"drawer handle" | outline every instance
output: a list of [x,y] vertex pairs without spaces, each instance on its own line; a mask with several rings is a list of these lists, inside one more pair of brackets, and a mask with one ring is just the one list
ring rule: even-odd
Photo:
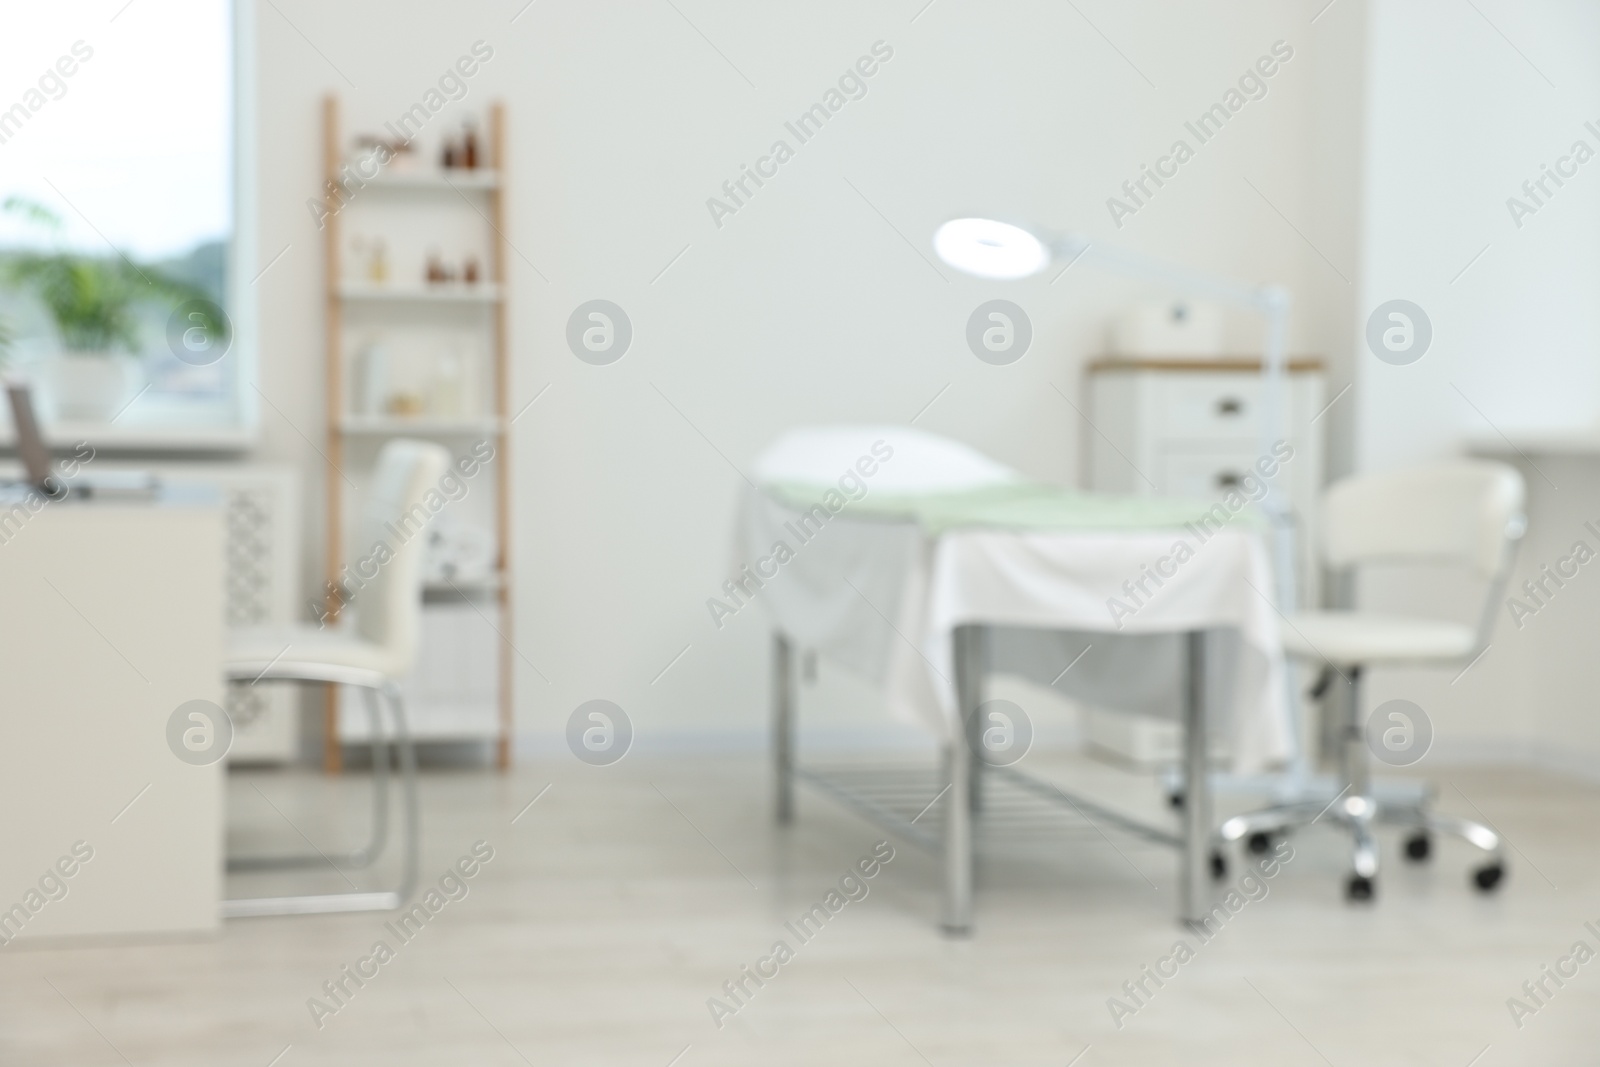
[[1216,484],[1219,489],[1230,489],[1239,487],[1242,483],[1242,476],[1236,472],[1222,472],[1216,475]]
[[1244,405],[1240,399],[1230,397],[1218,401],[1216,406],[1218,414],[1222,416],[1236,416],[1242,413]]

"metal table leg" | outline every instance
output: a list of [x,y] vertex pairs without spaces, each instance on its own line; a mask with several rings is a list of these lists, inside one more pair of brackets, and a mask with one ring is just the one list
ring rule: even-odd
[[973,752],[967,736],[967,725],[972,719],[981,700],[985,667],[984,632],[980,626],[963,626],[955,629],[953,636],[953,655],[958,719],[946,748],[945,762],[950,781],[949,796],[944,808],[944,892],[942,927],[947,934],[962,936],[970,934],[972,921],[973,863],[973,805],[972,788],[974,772]]
[[1185,787],[1184,824],[1179,904],[1179,918],[1189,922],[1197,922],[1207,913],[1210,894],[1210,858],[1212,821],[1210,779],[1208,772],[1208,717],[1206,675],[1206,633],[1196,630],[1184,635],[1183,705]]
[[793,730],[795,686],[794,679],[794,651],[792,643],[782,631],[774,631],[772,661],[773,679],[773,749],[775,765],[775,817],[780,826],[792,823],[794,807],[794,773]]
[[964,662],[970,694],[959,699],[959,707],[970,757],[968,762],[970,799],[969,806],[975,817],[982,810],[987,763],[984,756],[987,750],[984,743],[984,734],[987,724],[978,711],[984,700],[984,680],[987,674],[989,633],[985,627],[971,626],[965,639],[965,661],[957,660],[957,682],[959,686]]

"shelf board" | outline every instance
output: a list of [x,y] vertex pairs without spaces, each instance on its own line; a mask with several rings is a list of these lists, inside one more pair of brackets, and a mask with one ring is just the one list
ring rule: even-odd
[[380,172],[379,176],[367,182],[368,187],[399,189],[452,190],[487,190],[499,188],[501,174],[496,170],[480,168],[470,170],[457,168],[448,170],[415,171],[411,172],[389,171]]
[[441,435],[466,435],[482,433],[497,434],[501,431],[501,420],[491,417],[375,416],[352,416],[344,417],[338,429],[347,435],[373,436],[418,434]]
[[466,303],[493,304],[503,297],[502,287],[497,283],[480,282],[471,284],[454,283],[425,286],[415,285],[376,285],[368,283],[345,283],[338,286],[337,293],[341,299],[356,301],[406,302],[425,303]]
[[504,574],[492,574],[478,579],[452,579],[448,581],[440,581],[428,580],[423,584],[424,595],[433,595],[454,596],[457,592],[469,594],[498,592],[505,584]]

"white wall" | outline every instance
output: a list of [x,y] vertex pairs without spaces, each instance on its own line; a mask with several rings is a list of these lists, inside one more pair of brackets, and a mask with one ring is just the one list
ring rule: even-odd
[[[1353,173],[1349,126],[1318,127],[1317,117],[1351,112],[1346,61],[1359,49],[1363,26],[1337,7],[1311,26],[1314,8],[1270,2],[1007,4],[914,0],[870,6],[830,0],[797,7],[700,0],[533,4],[513,22],[522,0],[340,4],[279,0],[260,8],[262,259],[290,250],[262,279],[263,391],[283,414],[266,409],[264,455],[304,464],[315,554],[323,464],[304,438],[322,439],[320,240],[303,205],[319,181],[318,98],[335,89],[367,126],[409,105],[476,39],[496,48],[461,109],[500,95],[510,106],[514,407],[550,388],[515,428],[517,647],[550,681],[519,663],[519,727],[528,734],[556,731],[580,700],[613,698],[632,714],[642,742],[687,732],[753,737],[766,722],[766,635],[751,612],[715,631],[703,604],[721,581],[739,466],[788,425],[833,420],[908,421],[946,387],[917,425],[961,438],[1037,477],[1070,484],[1077,469],[1077,418],[1048,383],[1077,400],[1082,361],[1099,353],[1109,313],[1141,290],[1077,266],[1060,280],[987,285],[929,265],[932,228],[958,212],[1001,214],[1084,231],[1198,268],[1288,285],[1297,301],[1291,347],[1348,360],[1357,263],[1350,235],[1357,200],[1329,156]],[[851,102],[719,231],[704,203],[880,39],[895,49],[863,99]],[[1104,203],[1281,38],[1296,57],[1118,233]],[[1032,351],[1009,368],[983,365],[964,347],[964,321],[977,303],[1001,295],[1024,305],[1036,325]],[[624,306],[636,328],[632,350],[609,368],[581,364],[563,344],[564,322],[577,303],[600,296]],[[1253,345],[1255,324],[1239,319],[1229,327],[1238,349]],[[690,650],[659,682],[651,682],[687,644]],[[1447,277],[1458,250],[1439,250]]]
[[[1600,258],[1600,158],[1591,161],[1519,229],[1505,203],[1580,138],[1600,152],[1600,137],[1584,128],[1585,119],[1600,122],[1600,70],[1593,61],[1600,35],[1600,8],[1556,2],[1455,4],[1437,0],[1371,0],[1369,72],[1359,328],[1372,308],[1397,296],[1421,304],[1433,322],[1433,346],[1417,364],[1390,367],[1373,357],[1356,335],[1357,465],[1380,468],[1459,454],[1469,438],[1595,428],[1600,421]],[[1504,610],[1490,653],[1457,684],[1430,672],[1377,677],[1371,699],[1406,695],[1434,715],[1441,753],[1495,759],[1524,758],[1600,774],[1600,731],[1595,721],[1592,635],[1600,621],[1600,583],[1586,574],[1519,631]],[[1516,570],[1516,583],[1565,552],[1597,509],[1586,507],[1600,473],[1595,460],[1557,462],[1535,455],[1539,471],[1523,464],[1532,500],[1531,528]]]
[[[1360,465],[1378,468],[1453,453],[1467,435],[1594,427],[1600,418],[1600,304],[1592,298],[1600,288],[1600,158],[1593,160],[1518,229],[1505,203],[1580,138],[1600,152],[1600,138],[1583,127],[1586,119],[1600,124],[1600,69],[1593,60],[1600,41],[1600,7],[1560,2],[1479,4],[1493,25],[1472,9],[1444,0],[1372,0],[1362,315],[1385,300],[1404,297],[1421,305],[1434,323],[1433,346],[1420,362],[1397,368],[1363,357],[1357,399],[1361,422]],[[1487,246],[1481,259],[1456,277]]]

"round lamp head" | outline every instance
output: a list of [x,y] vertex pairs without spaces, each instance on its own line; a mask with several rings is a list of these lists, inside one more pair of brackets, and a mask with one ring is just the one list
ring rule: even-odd
[[983,278],[1005,280],[1027,277],[1043,270],[1051,260],[1050,251],[1040,238],[1027,230],[1001,221],[979,218],[963,218],[949,221],[938,227],[933,240],[935,251],[944,262],[961,271]]

